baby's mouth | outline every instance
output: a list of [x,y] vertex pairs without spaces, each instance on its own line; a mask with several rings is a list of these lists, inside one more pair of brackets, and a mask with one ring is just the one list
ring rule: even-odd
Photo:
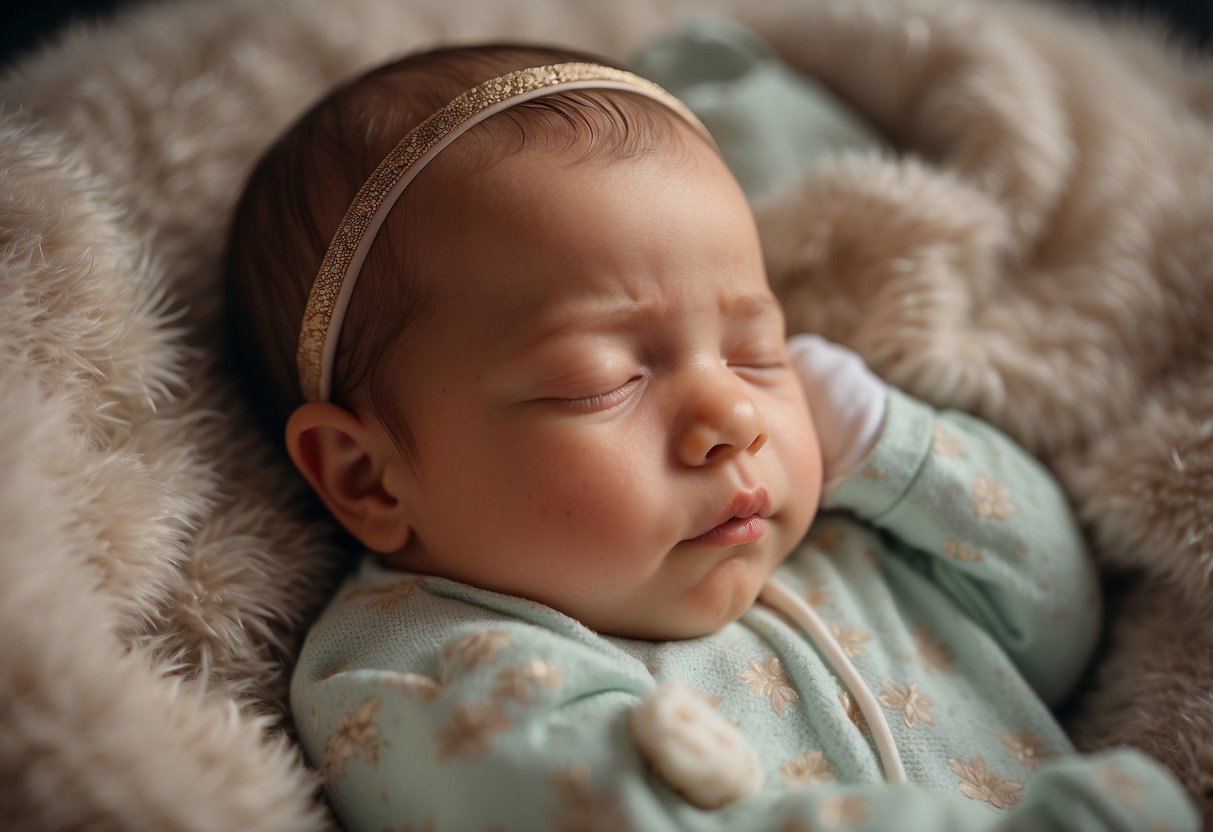
[[770,499],[765,489],[761,488],[751,492],[740,492],[732,498],[725,508],[708,529],[694,538],[688,539],[690,543],[726,547],[739,545],[760,539],[765,532],[766,520],[770,510]]
[[752,542],[761,538],[765,532],[766,519],[758,515],[751,515],[743,518],[733,518],[690,540],[689,542],[707,545],[728,547]]

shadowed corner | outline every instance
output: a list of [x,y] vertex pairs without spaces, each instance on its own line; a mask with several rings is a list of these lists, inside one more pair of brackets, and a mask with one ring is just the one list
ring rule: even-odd
[[118,9],[134,5],[147,0],[44,0],[38,4],[28,3],[11,4],[5,9],[4,23],[0,30],[0,70],[6,70],[22,57],[53,39],[63,29],[75,23],[87,23],[108,17]]

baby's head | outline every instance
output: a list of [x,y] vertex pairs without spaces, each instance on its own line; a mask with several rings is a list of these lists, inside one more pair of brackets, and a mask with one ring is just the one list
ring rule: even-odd
[[745,198],[715,149],[677,105],[630,89],[567,89],[506,107],[468,130],[421,167],[375,234],[339,330],[327,397],[305,401],[295,358],[309,292],[345,212],[371,173],[413,127],[466,89],[521,68],[595,59],[550,48],[490,46],[440,50],[380,68],[331,94],[281,138],[256,169],[237,211],[229,253],[228,298],[233,339],[258,405],[282,429],[293,461],[340,524],[392,565],[546,603],[601,632],[640,638],[685,638],[709,633],[740,616],[807,529],[821,494],[820,452],[803,393],[785,358],[783,315],[767,284],[757,233]]

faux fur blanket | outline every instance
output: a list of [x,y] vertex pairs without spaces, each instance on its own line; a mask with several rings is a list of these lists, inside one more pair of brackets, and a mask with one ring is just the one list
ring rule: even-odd
[[1173,767],[1213,821],[1213,194],[1213,63],[1134,23],[1100,24],[1073,13],[1035,5],[894,0],[493,0],[189,0],[143,7],[97,27],[72,31],[0,79],[0,762],[0,824],[8,829],[317,830],[328,822],[283,722],[285,682],[300,635],[331,587],[337,559],[328,525],[316,519],[282,456],[259,442],[236,391],[217,369],[218,265],[229,211],[256,156],[322,90],[368,65],[433,42],[487,37],[556,40],[623,57],[690,10],[721,9],[755,28],[795,65],[825,81],[891,138],[898,156],[839,159],[773,197],[760,210],[771,274],[796,329],[813,329],[858,348],[888,380],[939,405],[969,409],[1003,427],[1055,468],[1087,526],[1099,558],[1120,587],[1103,656],[1067,722],[1084,749],[1133,742]]

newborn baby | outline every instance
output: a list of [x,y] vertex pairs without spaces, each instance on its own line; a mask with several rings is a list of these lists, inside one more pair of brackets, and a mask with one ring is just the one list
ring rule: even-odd
[[703,127],[679,101],[641,78],[564,49],[491,45],[435,50],[379,68],[333,92],[288,132],[257,167],[236,214],[229,259],[230,316],[255,401],[284,434],[291,458],[333,516],[368,553],[309,634],[292,681],[292,705],[302,741],[347,829],[1143,829],[1156,822],[1193,830],[1197,820],[1178,785],[1160,766],[1130,749],[1079,758],[1049,711],[1075,685],[1099,635],[1098,582],[1063,494],[1044,469],[997,430],[963,413],[940,412],[882,383],[854,354],[814,337],[785,338],[782,312],[767,284],[757,232],[746,200]]

